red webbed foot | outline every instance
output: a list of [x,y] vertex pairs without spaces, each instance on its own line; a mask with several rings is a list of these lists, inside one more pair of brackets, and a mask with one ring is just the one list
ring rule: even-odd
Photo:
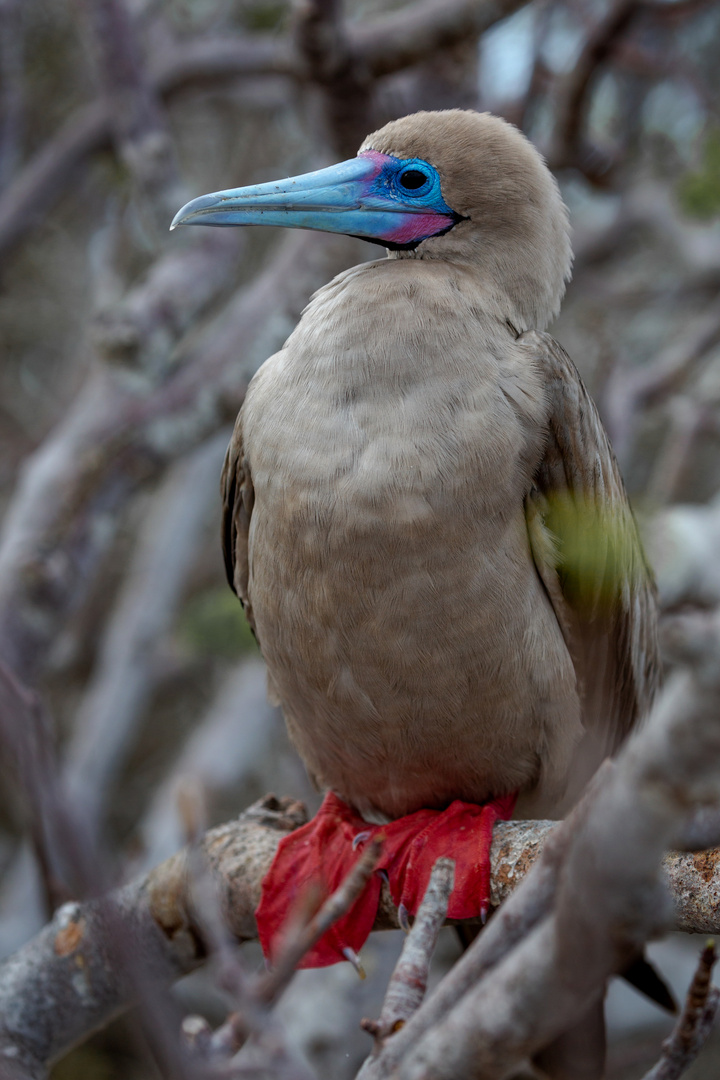
[[318,813],[310,822],[283,838],[262,887],[262,898],[256,913],[260,941],[267,960],[272,961],[276,941],[291,910],[311,888],[326,897],[336,890],[352,868],[364,844],[374,838],[382,839],[383,847],[378,867],[362,895],[303,958],[300,967],[322,967],[347,959],[348,950],[358,954],[375,922],[383,879],[387,880],[395,906],[414,916],[426,891],[434,863],[443,856],[455,860],[455,884],[448,908],[448,919],[486,919],[490,895],[490,851],[495,820],[507,820],[512,814],[517,796],[511,793],[480,806],[457,800],[444,810],[420,810],[381,826],[368,824],[335,794],[328,792]]

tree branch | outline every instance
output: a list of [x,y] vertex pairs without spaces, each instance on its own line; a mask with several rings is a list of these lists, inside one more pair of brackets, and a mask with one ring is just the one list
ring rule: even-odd
[[178,205],[183,201],[178,167],[170,134],[156,88],[148,77],[134,22],[124,0],[83,0],[96,59],[96,72],[102,95],[105,100],[114,142],[119,156],[129,170],[146,216],[152,224],[158,236],[166,236],[167,222]]
[[661,1058],[653,1068],[645,1075],[644,1080],[678,1080],[698,1055],[711,1031],[720,1002],[720,990],[711,985],[712,970],[716,960],[715,944],[710,941],[701,954],[696,971],[688,991],[683,1011],[671,1035],[663,1044]]
[[295,40],[299,56],[304,60],[307,79],[320,89],[330,144],[338,157],[348,157],[354,154],[365,136],[374,125],[371,106],[372,102],[371,75],[362,58],[351,46],[343,16],[341,0],[307,0],[297,8],[295,26]]
[[375,18],[365,23],[349,28],[349,37],[352,47],[375,78],[394,73],[425,59],[432,53],[480,35],[497,22],[509,16],[526,4],[527,0],[423,0],[421,2]]
[[454,883],[454,863],[451,858],[438,859],[432,871],[429,884],[416,918],[407,936],[401,954],[389,983],[383,1004],[380,1017],[377,1021],[363,1020],[361,1026],[374,1036],[377,1050],[381,1047],[385,1039],[400,1029],[420,1005],[425,994],[431,959],[435,949],[439,932],[445,921],[448,906]]
[[[114,893],[109,900],[66,905],[57,912],[52,922],[35,938],[0,967],[0,1061],[3,1049],[18,1048],[18,1061],[29,1062],[30,1075],[42,1076],[39,1063],[51,1062],[132,1003],[137,992],[131,979],[118,977],[112,962],[107,904],[111,904],[113,936],[122,936],[124,955],[143,957],[143,980],[152,984],[167,983],[196,968],[206,957],[202,927],[195,910],[188,851],[182,851],[135,882]],[[236,820],[207,832],[199,846],[216,882],[222,914],[228,928],[239,942],[256,938],[254,912],[260,900],[261,885],[282,836],[306,820],[302,805],[270,796],[251,807]],[[720,932],[714,898],[720,885],[720,850],[695,854],[671,854],[665,861],[666,874],[676,906],[675,929],[705,933]],[[506,899],[536,860],[549,836],[558,834],[559,825],[548,822],[509,822],[496,824],[493,845],[492,903]],[[398,915],[387,890],[383,889],[375,930],[398,928]],[[483,939],[505,913],[501,908],[479,940]],[[412,1021],[387,1044],[392,1047],[411,1026]]]
[[[107,794],[126,759],[138,723],[153,688],[154,648],[168,628],[183,595],[182,583],[194,555],[210,507],[213,503],[228,436],[227,431],[216,436],[171,468],[142,526],[134,554],[118,598],[104,632],[94,673],[81,700],[66,755],[64,778],[75,806],[95,837],[103,836]],[[146,601],[149,593],[154,598],[151,605]]]
[[563,84],[554,136],[554,146],[551,158],[551,168],[578,167],[591,179],[602,180],[608,170],[608,162],[598,164],[593,160],[594,154],[583,144],[582,129],[585,118],[585,105],[590,87],[602,66],[611,55],[617,43],[628,30],[642,5],[642,0],[616,0],[615,4],[591,33],[573,70]]
[[[435,49],[449,46],[484,31],[522,6],[528,0],[425,0],[417,5],[347,28],[348,49],[359,66],[375,78],[394,73],[429,56]],[[101,101],[79,109],[23,168],[0,198],[0,258],[7,254],[46,215],[75,176],[76,170],[86,156],[111,146],[111,115],[107,104]],[[288,40],[261,35],[244,37],[227,35],[179,44],[148,61],[149,84],[163,98],[192,85],[261,75],[286,76],[300,83],[308,78],[307,66]]]
[[102,369],[88,382],[74,408],[29,461],[5,517],[0,553],[0,652],[25,682],[33,683],[46,660],[49,647],[71,611],[83,600],[86,587],[111,541],[122,510],[133,493],[160,476],[167,463],[213,434],[236,415],[248,382],[261,362],[280,345],[294,324],[309,293],[348,263],[358,242],[342,237],[297,234],[288,236],[265,271],[246,290],[241,290],[219,317],[193,340],[193,350],[177,373],[157,388],[132,384]]
[[[593,787],[566,822],[560,825],[540,863],[541,871],[558,879],[551,910],[535,921],[513,950],[502,949],[504,933],[519,920],[528,924],[527,905],[537,907],[538,875],[533,874],[501,909],[500,920],[493,921],[434,994],[362,1075],[364,1079],[437,1080],[468,1076],[499,1077],[570,1029],[601,998],[605,979],[628,965],[648,938],[660,932],[666,921],[658,871],[662,854],[692,808],[719,800],[716,758],[720,745],[718,706],[720,699],[720,617],[716,613],[688,668],[674,674],[646,722],[619,756],[616,766],[595,779]],[[689,898],[676,884],[672,871],[684,862],[681,878],[688,872],[687,856],[673,855],[666,867],[676,905],[675,926],[697,929],[685,907]],[[484,978],[467,980],[467,967],[485,962]],[[702,870],[703,856],[694,855],[691,874]],[[712,853],[706,870],[713,878],[717,854]],[[462,979],[461,994],[449,992]]]

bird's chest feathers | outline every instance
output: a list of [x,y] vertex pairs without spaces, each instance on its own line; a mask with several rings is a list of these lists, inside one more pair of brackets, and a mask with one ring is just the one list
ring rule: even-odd
[[502,518],[509,505],[518,510],[540,450],[545,404],[537,373],[524,367],[510,335],[486,332],[477,312],[464,310],[461,297],[449,290],[428,304],[419,288],[364,296],[334,283],[320,293],[284,349],[266,364],[248,396],[245,411],[246,441],[258,502],[268,501],[289,530],[349,531],[355,536],[383,528],[407,541],[429,529],[446,531],[450,514],[455,530],[476,529],[478,516]]

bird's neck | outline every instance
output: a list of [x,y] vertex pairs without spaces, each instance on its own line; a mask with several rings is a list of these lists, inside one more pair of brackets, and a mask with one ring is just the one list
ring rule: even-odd
[[501,354],[518,332],[509,322],[506,310],[477,276],[463,268],[435,261],[383,259],[347,270],[315,294],[288,344],[298,380],[316,377],[342,387],[371,386],[373,394],[408,392],[421,384],[434,385],[434,379],[465,379],[469,371],[483,365],[483,359]]
[[388,251],[388,260],[403,264],[424,263],[444,267],[447,275],[472,281],[477,294],[483,297],[489,312],[516,328],[518,333],[533,329],[543,330],[556,315],[565,289],[565,260],[550,249],[544,251],[534,244],[523,242],[521,238],[499,238],[490,233],[485,235],[481,228],[469,229],[469,223],[462,223],[446,235],[424,241],[411,251]]

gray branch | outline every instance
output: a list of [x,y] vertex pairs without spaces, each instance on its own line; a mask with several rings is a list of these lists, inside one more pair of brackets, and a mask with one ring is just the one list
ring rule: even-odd
[[713,1026],[720,1001],[720,990],[711,985],[711,974],[716,959],[714,943],[710,942],[703,951],[687,994],[683,1011],[671,1035],[664,1041],[660,1059],[646,1075],[643,1080],[678,1080],[700,1052]]
[[184,200],[172,140],[156,88],[149,78],[138,37],[136,25],[124,0],[83,0],[95,56],[97,78],[106,106],[114,143],[119,156],[129,171],[146,217],[158,236],[165,238],[168,219]]
[[[235,297],[216,321],[193,340],[192,352],[178,358],[179,370],[158,387],[131,383],[119,373],[99,367],[60,426],[30,458],[5,516],[0,546],[0,652],[24,681],[33,683],[47,658],[50,646],[72,610],[78,606],[113,537],[123,508],[140,487],[156,481],[170,462],[208,438],[233,419],[241,403],[247,383],[265,357],[277,349],[291,330],[309,293],[348,263],[358,242],[341,237],[295,234],[285,240],[267,269]],[[188,273],[197,271],[194,256],[187,263]]]
[[362,1020],[362,1027],[375,1037],[376,1049],[381,1047],[385,1039],[400,1029],[419,1007],[425,995],[431,959],[435,949],[439,932],[445,922],[448,906],[454,883],[454,863],[452,859],[444,858],[438,860],[433,868],[429,884],[416,918],[407,936],[400,957],[390,980],[378,1021]]
[[[168,629],[183,595],[182,584],[197,547],[208,511],[216,497],[217,481],[229,433],[222,432],[171,469],[144,522],[135,553],[103,635],[97,665],[82,700],[73,729],[64,772],[68,790],[82,818],[89,822],[94,836],[102,835],[107,795],[131,748],[138,724],[153,688],[155,646]],[[152,594],[152,605],[146,600]]]
[[[377,1080],[396,1075],[403,1080],[452,1080],[463,1077],[497,1078],[566,1032],[601,996],[606,977],[627,967],[647,939],[660,933],[671,921],[664,904],[659,871],[662,854],[693,807],[718,803],[717,755],[720,748],[720,634],[717,614],[692,667],[678,672],[668,684],[644,728],[630,741],[614,768],[606,768],[568,820],[558,828],[540,861],[541,874],[532,874],[437,990],[363,1072],[363,1080]],[[673,855],[664,862],[675,905],[675,928],[702,930],[694,904],[705,891],[701,876],[714,877],[716,853]]]
[[[32,1077],[42,1077],[44,1067],[127,1007],[137,998],[136,980],[117,976],[108,938],[107,902],[112,904],[113,935],[122,937],[125,956],[143,956],[142,980],[164,985],[194,969],[206,959],[201,926],[193,905],[192,875],[187,852],[180,852],[145,876],[115,893],[110,900],[68,905],[58,911],[50,925],[0,967],[0,1061],[21,1060]],[[201,841],[201,850],[216,879],[222,912],[228,928],[239,942],[256,938],[255,910],[260,898],[261,883],[282,836],[306,820],[301,804],[269,797],[247,810],[239,819],[209,831]],[[720,932],[715,898],[720,887],[720,850],[702,854],[672,854],[664,861],[666,875],[676,907],[675,929],[707,933]],[[548,838],[561,828],[550,822],[509,822],[496,824],[493,846],[492,903],[506,899],[539,857]],[[383,890],[375,930],[398,928],[398,915],[387,890]],[[414,1024],[412,1020],[387,1042],[392,1048]],[[478,942],[482,941],[496,923],[500,926],[505,909],[500,910]],[[526,892],[536,896],[539,874]],[[552,862],[560,846],[556,842],[547,862]],[[416,1017],[433,1002],[431,997]]]
[[[427,0],[409,9],[381,16],[356,27],[348,27],[348,48],[359,66],[375,78],[396,72],[429,56],[433,51],[476,36],[523,5],[526,0]],[[99,101],[77,111],[16,176],[0,199],[0,258],[21,241],[28,231],[44,218],[76,174],[77,168],[88,155],[109,147],[112,142],[112,120],[107,102]],[[302,84],[309,76],[307,65],[288,40],[277,40],[261,35],[246,38],[229,36],[180,44],[148,60],[148,79],[153,90],[163,98],[190,86],[219,80],[282,75]]]

